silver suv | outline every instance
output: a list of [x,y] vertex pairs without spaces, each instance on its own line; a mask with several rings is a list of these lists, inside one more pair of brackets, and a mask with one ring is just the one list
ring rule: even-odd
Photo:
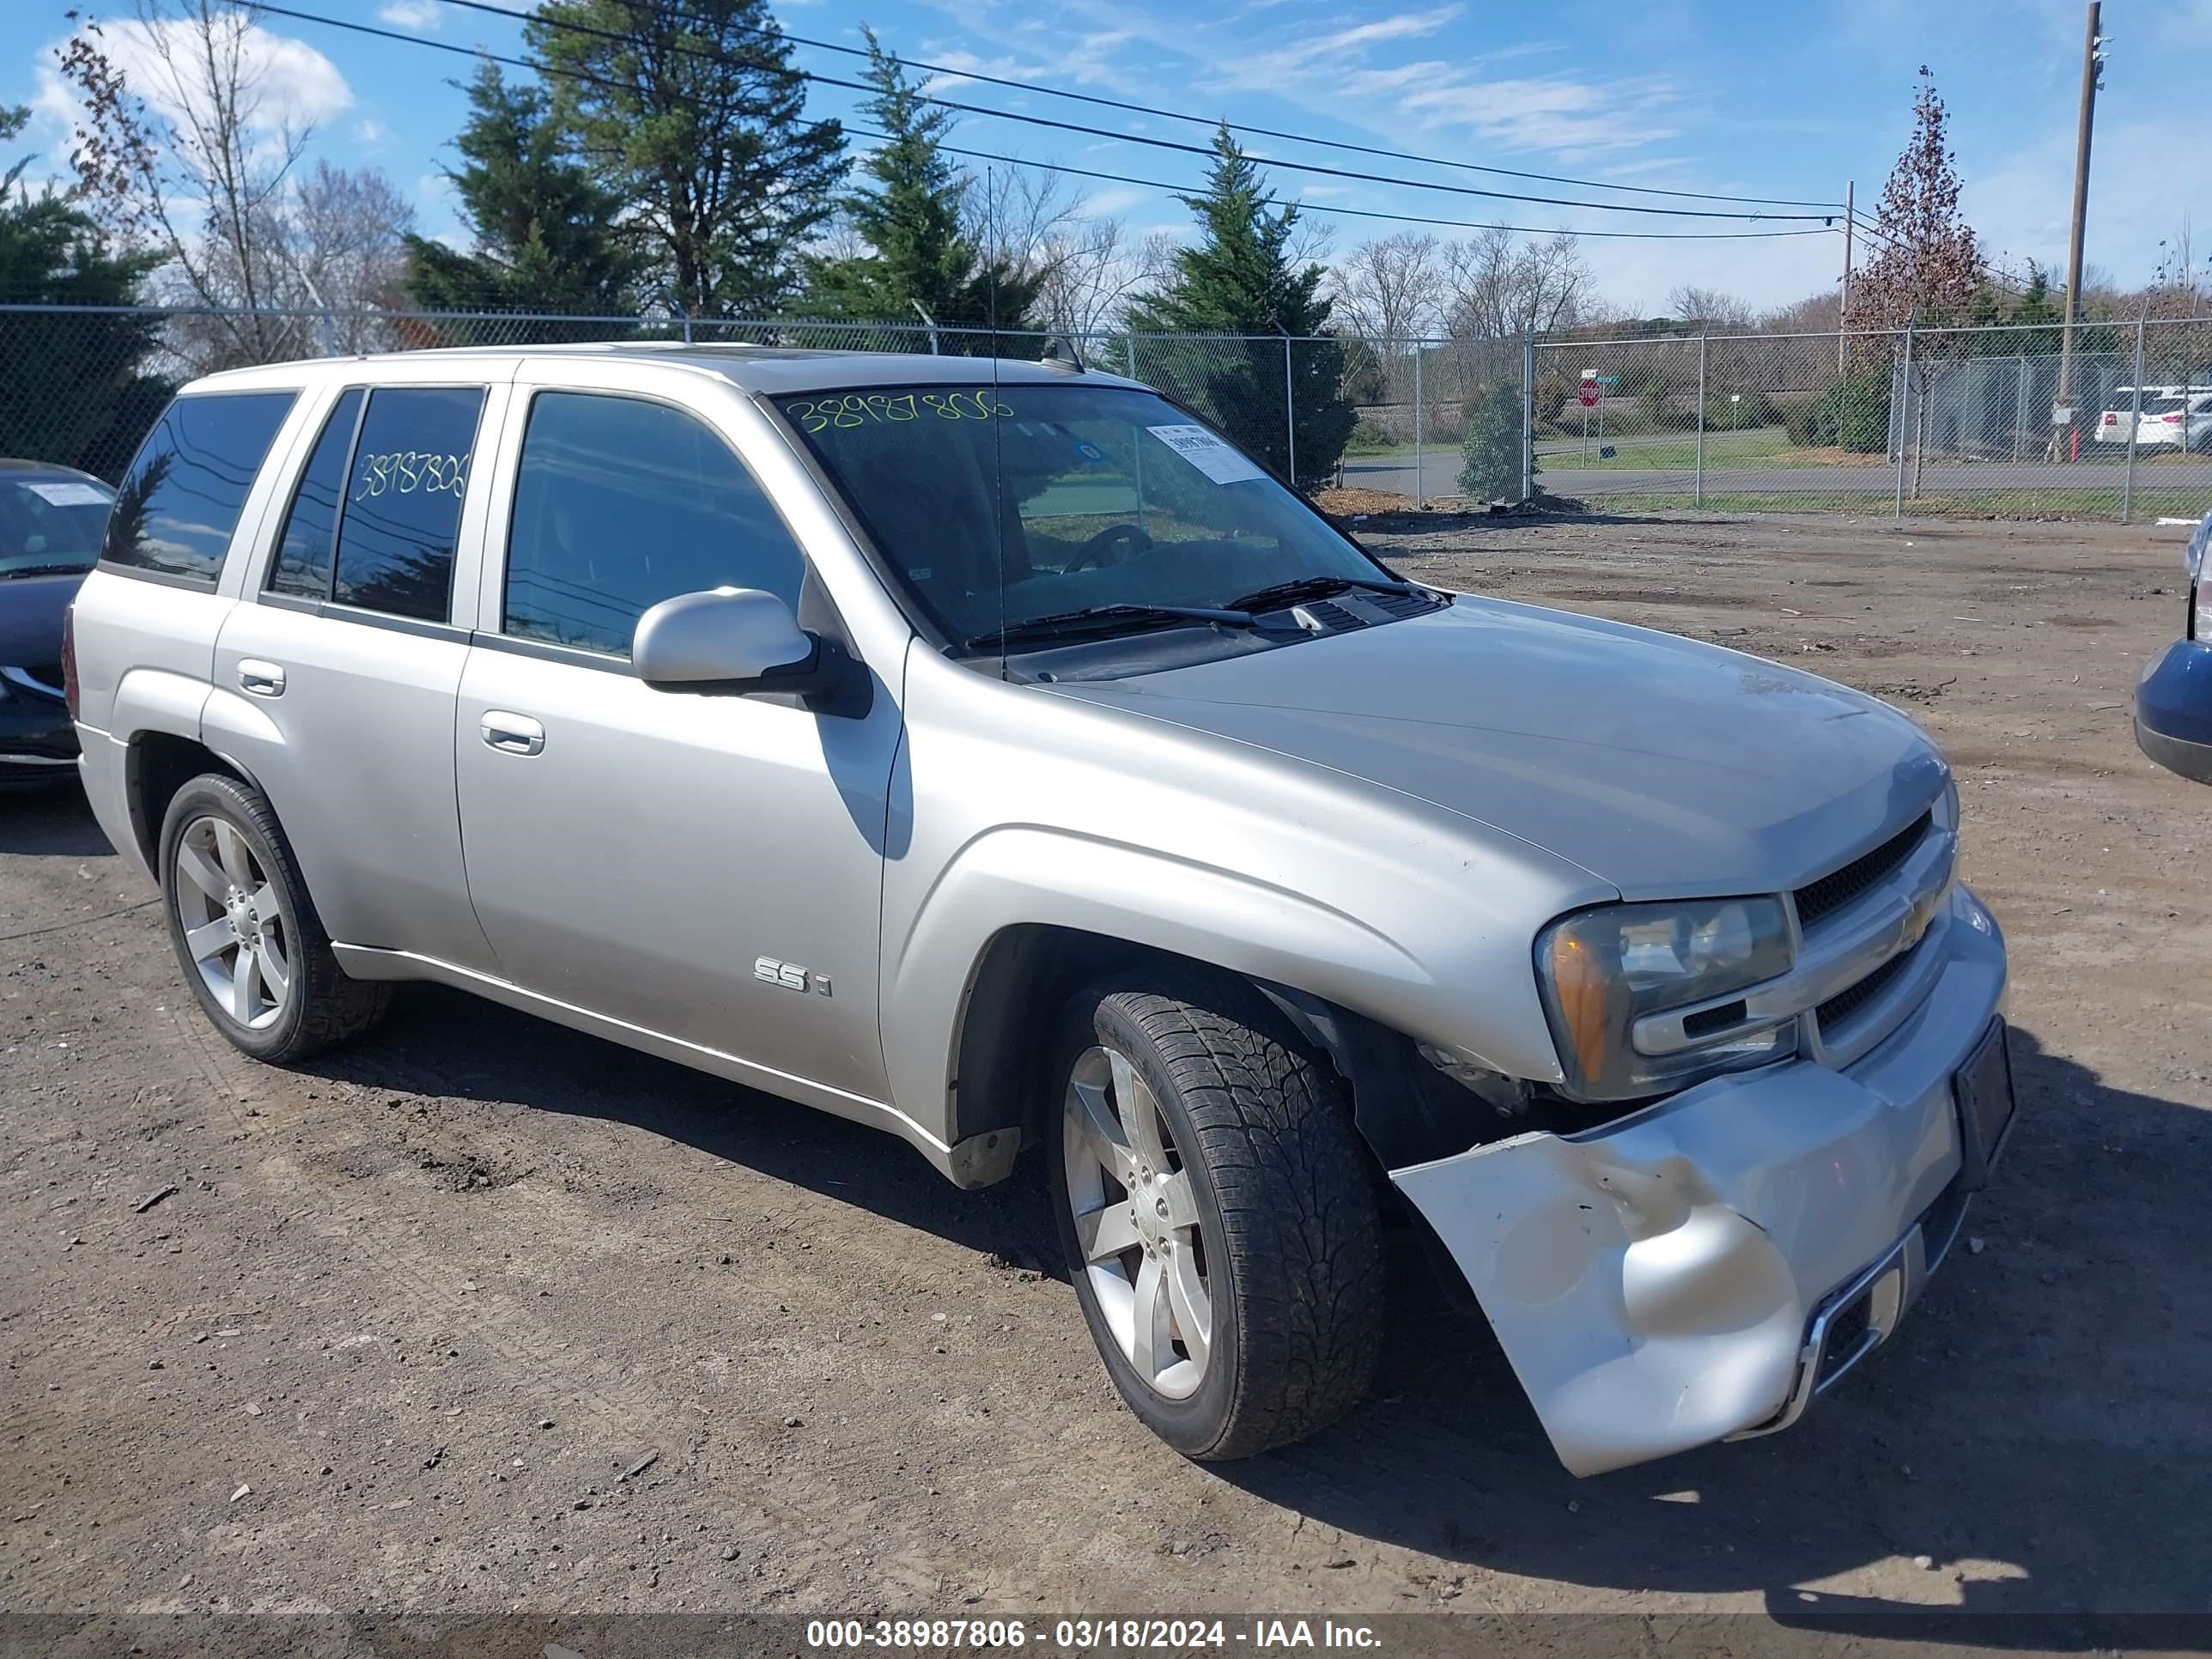
[[1953,1239],[2012,1121],[1999,929],[1955,875],[1958,796],[1935,749],[1875,700],[1748,656],[1610,623],[1434,590],[1398,578],[1208,426],[1150,389],[1073,364],[641,346],[428,353],[240,370],[188,386],[134,462],[67,641],[84,782],[106,834],[160,883],[179,963],[210,1020],[239,1048],[279,1064],[362,1033],[398,980],[433,980],[899,1134],[959,1187],[996,1182],[1041,1150],[1078,1303],[1122,1397],[1178,1451],[1230,1458],[1308,1435],[1358,1401],[1377,1363],[1388,1230],[1422,1234],[1483,1309],[1565,1466],[1584,1474],[1782,1425],[1892,1332]]

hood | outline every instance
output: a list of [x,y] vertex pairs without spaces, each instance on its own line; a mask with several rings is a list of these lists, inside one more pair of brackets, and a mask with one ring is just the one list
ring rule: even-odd
[[82,585],[88,572],[61,574],[0,578],[0,666],[54,665],[60,661],[64,611]]
[[1617,623],[1466,596],[1449,608],[1390,624],[1121,681],[1060,684],[1054,691],[1276,751],[1431,802],[1567,859],[1634,899],[1779,890],[1801,884],[1885,838],[1940,794],[1945,769],[1931,744],[1912,724],[1876,700],[1830,682],[1735,652]]

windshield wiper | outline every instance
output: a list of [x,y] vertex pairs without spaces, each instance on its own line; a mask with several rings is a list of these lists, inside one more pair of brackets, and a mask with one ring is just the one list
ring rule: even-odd
[[965,649],[980,649],[1024,640],[1049,638],[1125,623],[1164,620],[1198,621],[1238,628],[1252,628],[1257,620],[1246,610],[1134,603],[1114,603],[1020,619],[963,641]]
[[1412,594],[1426,591],[1406,581],[1336,575],[1313,575],[1284,581],[1256,590],[1231,602],[1235,608],[1246,611],[1259,611],[1354,589]]
[[70,574],[86,574],[89,573],[92,566],[76,562],[52,562],[0,569],[0,579]]

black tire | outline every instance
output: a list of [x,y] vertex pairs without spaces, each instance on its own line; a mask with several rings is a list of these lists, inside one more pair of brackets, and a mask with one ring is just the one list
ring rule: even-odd
[[[260,792],[227,775],[208,774],[195,777],[179,789],[165,816],[160,839],[158,864],[170,936],[186,981],[214,1026],[240,1051],[270,1064],[287,1065],[349,1042],[373,1027],[388,1006],[392,988],[386,982],[352,980],[340,968],[278,820]],[[256,1028],[244,1024],[214,995],[188,947],[179,900],[180,848],[188,828],[210,817],[228,823],[246,842],[275,896],[283,929],[289,987],[273,1022]]]
[[[1327,1062],[1304,1052],[1282,1017],[1244,981],[1225,975],[1164,969],[1109,978],[1082,991],[1063,1010],[1054,1048],[1048,1134],[1050,1177],[1061,1242],[1086,1322],[1121,1399],[1157,1435],[1186,1456],[1206,1461],[1239,1458],[1304,1438],[1341,1417],[1363,1398],[1375,1371],[1382,1334],[1385,1273],[1380,1221],[1370,1170],[1340,1081]],[[1152,1093],[1195,1195],[1212,1311],[1212,1348],[1195,1392],[1172,1399],[1140,1377],[1108,1322],[1076,1236],[1061,1109],[1079,1059],[1096,1046],[1121,1054]]]

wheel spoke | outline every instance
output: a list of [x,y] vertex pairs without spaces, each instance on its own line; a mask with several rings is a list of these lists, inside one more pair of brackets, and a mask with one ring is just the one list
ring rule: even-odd
[[1158,1184],[1158,1194],[1169,1206],[1165,1219],[1169,1227],[1175,1230],[1194,1229],[1199,1224],[1199,1212],[1189,1175],[1187,1170],[1176,1171],[1164,1177]]
[[1211,1297],[1200,1274],[1193,1251],[1181,1247],[1170,1253],[1164,1276],[1165,1300],[1174,1316],[1174,1334],[1182,1340],[1191,1361],[1202,1369],[1210,1352],[1212,1315]]
[[1122,1137],[1122,1129],[1099,1086],[1077,1080],[1071,1086],[1083,1109],[1082,1134],[1084,1144],[1098,1163],[1126,1188],[1133,1185],[1134,1170],[1131,1152]]
[[240,945],[232,970],[230,1011],[234,1018],[242,1024],[250,1024],[253,1017],[254,992],[253,987],[257,973],[256,953],[251,945]]
[[1076,1213],[1073,1218],[1078,1240],[1085,1262],[1096,1263],[1114,1258],[1140,1243],[1140,1237],[1131,1215],[1127,1200],[1110,1201],[1097,1208]]
[[273,884],[264,883],[252,893],[252,900],[254,915],[260,924],[265,928],[281,919],[281,912]]
[[272,1004],[280,1003],[286,995],[289,986],[289,963],[265,932],[255,950],[254,960],[261,981],[268,992],[267,1000]]
[[219,916],[214,920],[188,929],[185,936],[186,948],[193,960],[200,962],[210,960],[235,942],[236,937],[227,917]]
[[1164,1275],[1159,1257],[1150,1254],[1144,1258],[1134,1283],[1133,1302],[1133,1334],[1132,1360],[1139,1376],[1151,1384],[1165,1364],[1173,1361],[1168,1297],[1164,1293]]
[[251,889],[253,885],[248,853],[242,838],[234,826],[221,819],[211,820],[218,859],[223,872],[230,878],[231,884],[241,889]]
[[220,907],[225,901],[231,884],[225,876],[201,849],[187,840],[179,845],[177,864],[178,871],[198,890]]
[[1125,1139],[1140,1164],[1155,1171],[1164,1170],[1166,1163],[1158,1121],[1158,1109],[1152,1095],[1125,1056],[1109,1048],[1108,1052],[1113,1085],[1114,1105],[1123,1128]]

